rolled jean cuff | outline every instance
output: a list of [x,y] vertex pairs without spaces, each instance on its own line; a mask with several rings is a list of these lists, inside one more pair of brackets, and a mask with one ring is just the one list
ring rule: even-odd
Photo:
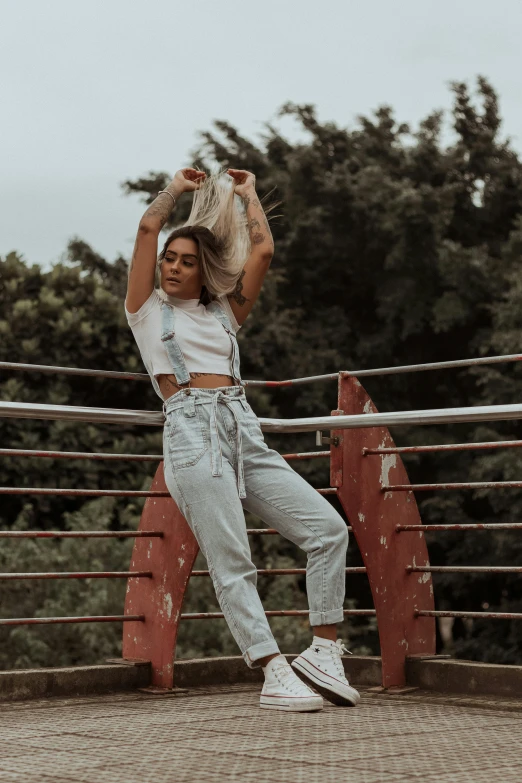
[[309,615],[309,622],[311,626],[316,626],[334,624],[343,621],[344,617],[343,607],[338,609],[335,609],[324,612],[311,611]]
[[249,668],[258,668],[262,665],[256,661],[259,659],[269,655],[280,654],[280,651],[275,640],[266,640],[268,641],[261,642],[251,646],[243,653],[243,657]]

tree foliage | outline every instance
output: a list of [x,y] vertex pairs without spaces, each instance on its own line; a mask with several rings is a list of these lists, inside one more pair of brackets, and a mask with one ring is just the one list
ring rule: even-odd
[[[239,335],[243,378],[282,378],[518,352],[521,334],[522,165],[510,142],[501,138],[497,95],[485,78],[478,79],[476,95],[464,83],[453,83],[453,143],[443,144],[444,116],[436,110],[414,130],[396,120],[391,107],[384,106],[349,129],[318,120],[314,105],[284,104],[279,115],[293,117],[306,133],[306,141],[291,142],[269,123],[258,146],[223,119],[201,134],[190,163],[254,170],[261,196],[274,189],[284,215],[271,224],[277,252],[258,303]],[[0,328],[4,361],[134,371],[144,371],[122,310],[128,263],[122,257],[108,263],[79,238],[68,243],[68,261],[45,273],[13,253],[1,261]],[[520,364],[509,364],[373,378],[364,383],[380,410],[393,410],[516,402],[521,388]],[[2,399],[109,407],[158,408],[159,401],[149,384],[31,373],[2,373]],[[83,425],[6,419],[1,422],[4,444],[20,448],[137,453],[161,453],[161,433],[143,428]],[[0,519],[3,528],[65,528],[69,525],[120,529],[138,524],[141,502],[4,495]],[[1,461],[2,485],[139,489],[150,484],[152,464],[7,458]],[[9,583],[2,600],[2,615],[40,612],[77,613],[79,603],[99,614],[121,611],[122,589],[93,579],[86,589],[60,581],[35,590],[33,583]],[[125,568],[129,554],[128,543],[101,544],[45,543],[13,542],[3,548],[3,570],[56,570],[75,567]],[[518,448],[410,458],[406,467],[414,482],[506,480],[522,477]],[[418,498],[424,522],[518,521],[521,500],[518,490],[421,493]],[[522,589],[516,576],[434,577],[438,608],[521,610]],[[430,534],[431,559],[434,564],[522,564],[522,546],[514,533]],[[482,621],[455,627],[450,651],[463,657],[508,662],[521,662],[520,624]],[[337,407],[333,382],[274,390],[252,388],[248,394],[258,415],[286,417],[316,415]],[[500,424],[402,428],[392,433],[400,445],[520,438],[518,422]],[[3,666],[56,662],[56,632],[20,628],[4,634]],[[117,630],[73,626],[62,634],[61,662],[93,661],[118,647]],[[226,626],[218,621],[182,625],[179,650],[183,656],[237,652]],[[266,607],[306,606],[304,579],[260,577],[259,588]],[[281,566],[305,563],[300,552],[284,540],[258,536],[251,544],[257,565]],[[148,204],[173,173],[152,172],[122,185],[127,194],[138,194]],[[359,652],[377,652],[377,638],[371,622],[348,623],[345,636]],[[285,650],[297,651],[307,634],[306,623],[272,622]],[[192,585],[185,605],[193,612],[216,606],[210,580]],[[281,452],[314,448],[312,436],[266,436]],[[356,608],[370,606],[369,588],[361,576],[349,579],[347,596]],[[297,468],[317,487],[328,481],[326,468],[313,461]],[[187,217],[190,206],[188,196],[173,214],[167,230]],[[352,543],[348,564],[361,563]]]

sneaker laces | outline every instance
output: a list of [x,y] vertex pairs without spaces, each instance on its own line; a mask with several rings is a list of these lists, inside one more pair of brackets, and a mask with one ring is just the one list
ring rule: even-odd
[[312,693],[311,689],[297,677],[290,665],[287,661],[283,662],[278,662],[272,666],[272,670],[273,676],[277,679],[281,686],[285,688],[292,693],[298,693],[299,689],[305,689],[311,693]]
[[335,643],[335,646],[329,647],[331,654],[332,658],[339,674],[343,679],[346,679],[344,668],[341,658],[341,654],[348,654],[352,655],[353,653],[346,648],[342,640],[338,639]]

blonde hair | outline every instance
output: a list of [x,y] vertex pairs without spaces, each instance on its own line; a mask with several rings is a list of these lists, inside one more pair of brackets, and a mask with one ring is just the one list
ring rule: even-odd
[[[233,179],[220,170],[207,176],[198,189],[194,191],[194,198],[188,219],[168,236],[158,258],[159,267],[170,243],[177,237],[190,237],[197,243],[203,284],[201,300],[205,304],[217,297],[234,291],[238,279],[251,251],[250,235],[246,213],[241,197],[235,194]],[[265,214],[277,206],[282,202],[275,202],[265,209]],[[260,201],[265,201],[269,194]]]

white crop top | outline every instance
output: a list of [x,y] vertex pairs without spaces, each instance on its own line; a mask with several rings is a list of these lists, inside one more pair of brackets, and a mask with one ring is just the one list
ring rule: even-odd
[[[176,338],[184,357],[188,372],[197,372],[212,373],[232,376],[232,341],[220,322],[198,299],[183,299],[167,295],[162,288],[155,289],[146,301],[136,313],[130,313],[125,306],[126,317],[135,339],[145,366],[151,378],[160,375],[173,375],[173,369],[161,339],[162,329],[162,319],[161,304],[164,299],[175,307],[175,330]],[[217,298],[223,306],[230,320],[233,329],[236,334],[240,327],[230,306],[227,296],[223,295]]]

